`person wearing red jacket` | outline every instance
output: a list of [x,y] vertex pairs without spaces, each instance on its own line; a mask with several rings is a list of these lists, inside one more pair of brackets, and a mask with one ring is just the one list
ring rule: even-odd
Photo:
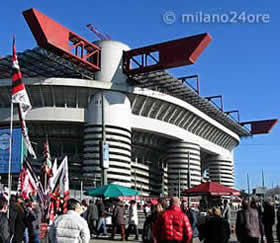
[[192,239],[192,229],[188,218],[182,211],[180,207],[180,200],[176,197],[172,197],[170,203],[170,207],[159,215],[154,225],[153,230],[153,234],[157,243],[191,243]]

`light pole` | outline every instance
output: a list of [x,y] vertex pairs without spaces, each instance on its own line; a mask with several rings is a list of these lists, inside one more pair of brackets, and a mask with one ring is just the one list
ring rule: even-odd
[[94,173],[94,178],[93,183],[95,189],[96,187],[96,175]]
[[[188,190],[191,186],[191,180],[190,165],[190,153],[188,150]],[[190,207],[190,196],[188,196],[188,207]]]
[[138,190],[136,189],[137,187],[137,183],[136,179],[137,177],[136,172],[136,168],[134,171],[134,182],[135,190]]
[[165,188],[164,181],[164,168],[162,168],[161,173],[161,191],[163,197],[164,195],[164,186]]
[[180,193],[181,181],[180,174],[180,170],[179,168],[179,173],[178,186],[178,197],[180,200]]
[[[109,167],[109,160],[108,156],[109,150],[108,146],[106,143],[106,133],[105,128],[104,109],[104,91],[102,91],[101,100],[101,113],[102,131],[102,139],[100,142],[100,162],[102,174],[101,176],[102,178],[102,185],[106,185],[107,183],[107,170]],[[105,157],[106,155],[106,159]]]
[[250,199],[250,188],[249,175],[247,173],[247,181],[248,191],[248,195]]
[[83,196],[83,180],[81,180],[80,189],[80,199],[82,202]]

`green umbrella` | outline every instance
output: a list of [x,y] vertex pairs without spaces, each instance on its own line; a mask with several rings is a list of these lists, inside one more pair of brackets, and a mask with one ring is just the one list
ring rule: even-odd
[[135,190],[128,187],[123,186],[116,184],[110,184],[88,190],[85,194],[90,196],[97,197],[103,197],[101,196],[107,197],[111,197],[130,196],[139,195],[139,192]]

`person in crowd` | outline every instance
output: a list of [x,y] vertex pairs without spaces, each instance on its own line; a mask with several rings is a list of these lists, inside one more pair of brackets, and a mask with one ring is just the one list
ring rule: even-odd
[[262,203],[261,201],[257,201],[256,203],[256,207],[259,215],[260,228],[261,238],[261,243],[262,243],[266,242],[263,240],[265,239],[264,232],[263,217],[263,210]]
[[9,229],[10,227],[8,219],[6,215],[8,210],[8,201],[3,197],[1,197],[0,200],[0,242],[3,243],[10,243],[10,234]]
[[67,203],[67,210],[66,214],[61,215],[56,218],[53,223],[50,227],[49,234],[49,239],[51,243],[67,243],[74,242],[89,243],[90,239],[90,234],[88,226],[86,220],[80,216],[82,210],[80,202],[75,199],[69,199]]
[[170,207],[161,213],[158,217],[155,223],[153,229],[153,233],[157,243],[167,243],[172,242],[177,243],[190,243],[192,239],[192,229],[189,221],[187,216],[183,213],[180,207],[180,201],[178,197],[172,197],[170,203]]
[[273,243],[274,241],[273,237],[273,233],[272,229],[274,224],[275,224],[275,211],[274,206],[273,206],[270,198],[269,198],[264,201],[263,224],[264,226],[264,232],[267,242],[268,243]]
[[105,207],[103,201],[103,197],[101,200],[98,200],[96,205],[98,210],[98,216],[99,216],[97,228],[97,235],[99,235],[101,227],[102,227],[103,231],[103,235],[106,236],[107,236],[106,218]]
[[276,228],[277,230],[276,229],[277,233],[277,238],[280,243],[280,207],[278,207],[277,212],[277,224]]
[[128,240],[128,238],[132,229],[134,229],[135,235],[135,240],[137,240],[139,239],[138,222],[138,215],[136,202],[137,201],[134,200],[130,201],[129,214],[129,218],[128,225],[129,223],[126,233],[126,240]]
[[230,226],[231,224],[231,208],[229,203],[227,199],[226,198],[223,202],[223,210],[222,217],[224,217],[228,222]]
[[169,203],[165,198],[161,198],[160,197],[159,202],[161,205],[163,209],[164,210],[165,210],[169,207]]
[[198,223],[197,213],[190,207],[188,207],[186,201],[185,204],[185,208],[184,212],[187,216],[190,222],[192,228],[193,234],[192,239],[192,243],[198,243],[200,242],[199,238]]
[[242,204],[241,211],[240,209],[237,213],[236,224],[235,229],[236,227],[236,234],[237,240],[241,243],[246,243],[247,238],[246,221],[245,213],[248,209],[249,203],[248,199],[244,199],[242,200]]
[[98,210],[96,205],[92,199],[91,201],[90,199],[89,204],[87,211],[87,220],[92,237],[94,237],[95,234],[96,236],[96,229],[98,217]]
[[220,209],[214,207],[212,210],[212,214],[206,222],[205,225],[205,230],[204,235],[205,243],[227,243],[230,237],[230,227],[228,222],[225,218],[221,217],[221,213]]
[[148,207],[146,203],[143,205],[143,211],[145,216],[145,220],[147,218],[148,214],[148,212],[147,207]]
[[144,223],[142,235],[143,243],[154,243],[153,230],[156,221],[161,212],[163,212],[163,208],[161,204],[159,203],[156,205],[152,205],[151,213],[147,218]]
[[19,197],[17,198],[16,209],[17,213],[16,214],[15,224],[14,229],[15,229],[14,234],[12,241],[14,243],[22,243],[23,240],[24,242],[24,233],[26,229],[26,209],[23,198]]
[[40,243],[40,225],[42,216],[41,214],[41,210],[37,202],[35,201],[31,202],[31,201],[27,199],[26,202],[26,209],[27,207],[26,214],[26,223],[28,231],[28,242],[31,243]]
[[18,208],[16,204],[17,203],[17,199],[16,195],[11,195],[10,199],[9,212],[9,229],[11,238],[13,238],[13,237],[15,233],[15,223],[17,215]]
[[87,219],[87,215],[88,211],[87,212],[88,206],[87,202],[85,199],[81,201],[82,212],[81,215],[83,218]]
[[205,217],[201,217],[200,220],[198,227],[199,236],[199,240],[202,241],[203,241],[204,238],[205,240],[206,229],[207,231],[206,226],[206,222],[207,222],[212,218],[213,214],[213,210],[214,209],[211,208],[207,209],[207,212]]
[[113,211],[112,218],[112,226],[113,224],[111,239],[113,240],[118,228],[122,229],[121,230],[121,235],[123,242],[125,239],[125,230],[124,213],[124,207],[123,202],[119,201],[118,200],[115,204]]
[[242,210],[239,211],[237,215],[236,226],[236,235],[239,242],[244,243],[258,243],[261,236],[261,228],[260,217],[257,208],[256,202],[253,198],[252,200],[249,207],[249,203],[248,199],[244,199],[242,202]]

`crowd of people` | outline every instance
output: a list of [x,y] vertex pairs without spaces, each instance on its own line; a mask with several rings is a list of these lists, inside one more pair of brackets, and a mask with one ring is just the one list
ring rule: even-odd
[[[270,243],[274,242],[273,231],[273,226],[277,217],[277,238],[280,239],[280,210],[276,210],[270,199],[266,200],[262,203],[253,199],[243,199],[241,208],[237,213],[235,224],[232,220],[231,206],[228,200],[224,200],[223,205],[213,207],[208,210],[207,215],[202,216],[198,210],[190,207],[186,201],[180,201],[178,197],[174,197],[169,200],[161,199],[150,205],[150,209],[149,214],[146,210],[144,225],[142,231],[142,243],[228,243],[234,228],[237,240],[241,243],[251,243],[265,242]],[[121,240],[128,241],[130,235],[135,235],[134,241],[140,240],[138,211],[139,213],[139,209],[136,200],[131,200],[128,207],[123,201],[114,199],[108,202],[101,198],[96,200],[90,200],[88,205],[84,199],[81,203],[75,199],[69,199],[67,203],[67,212],[57,216],[49,227],[48,236],[49,243],[74,243],[78,242],[87,243],[92,239],[102,236],[112,240],[115,239],[116,234],[119,230]],[[0,198],[0,243],[40,243],[40,238],[41,210],[40,206],[35,200],[29,199],[23,200],[23,198],[12,195],[10,199],[10,205],[4,197]],[[110,223],[110,229],[107,228],[107,223],[108,215],[112,219]],[[110,230],[111,236],[107,235]]]
[[[204,241],[206,243],[223,243],[228,241],[230,236],[230,228],[229,219],[230,209],[225,202],[223,213],[217,208],[209,209],[209,215],[206,217],[205,222],[198,222],[198,213],[193,209],[188,207],[187,201],[180,201],[178,197],[173,197],[168,201],[164,199],[160,199],[157,203],[151,206],[150,213],[147,213],[142,232],[142,242],[147,243],[187,243]],[[73,199],[68,200],[67,213],[56,218],[50,229],[49,236],[50,242],[76,242],[74,241],[78,236],[83,243],[88,243],[88,240],[102,235],[103,237],[107,236],[111,240],[115,239],[116,232],[119,230],[121,239],[126,242],[131,234],[135,235],[134,241],[140,240],[138,225],[139,224],[137,202],[131,199],[129,207],[126,211],[126,206],[123,201],[117,200],[111,201],[109,206],[105,201],[101,199],[94,201],[91,199],[88,206],[84,200],[81,204]],[[107,217],[111,215],[112,221],[111,235],[109,237],[106,222]],[[125,221],[125,215],[129,217]]]
[[[264,201],[263,205],[255,200],[254,199],[250,201],[247,199],[242,200],[242,209],[237,213],[236,226],[236,234],[237,238],[240,243],[257,243],[260,241],[263,243],[266,241],[268,243],[274,243],[273,230],[273,226],[275,223],[275,209],[270,198]],[[280,239],[279,231],[280,223],[280,214],[278,208],[277,213],[277,234],[278,242]]]
[[41,213],[41,209],[38,203],[34,200],[28,199],[24,200],[24,199],[11,194],[10,202],[9,206],[7,200],[4,196],[0,198],[0,242],[7,243],[20,243],[24,242],[35,243],[40,243],[40,235]]

